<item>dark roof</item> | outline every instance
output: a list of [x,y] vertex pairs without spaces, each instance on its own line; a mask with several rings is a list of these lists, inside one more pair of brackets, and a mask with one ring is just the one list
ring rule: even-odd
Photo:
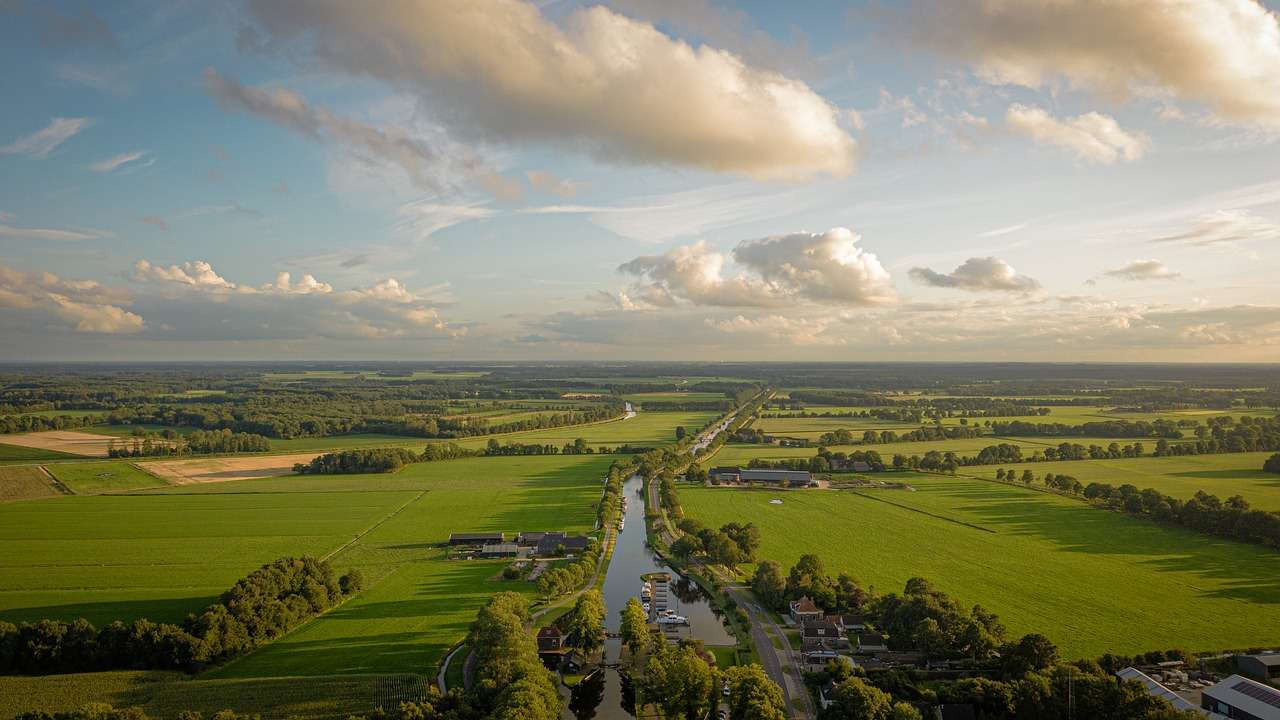
[[939,720],[976,720],[976,713],[973,705],[961,704],[944,704],[936,707],[935,717]]
[[792,608],[793,612],[802,613],[816,613],[821,611],[808,596],[802,596],[799,600],[792,602]]
[[546,626],[539,630],[538,635],[539,638],[560,638],[564,636],[564,634],[557,626],[552,625],[550,626]]
[[843,637],[838,628],[834,623],[822,621],[806,623],[803,630],[803,636],[807,638],[834,638]]
[[563,546],[566,552],[575,552],[584,550],[589,546],[591,538],[579,535],[573,536],[567,536],[563,533],[555,532],[547,533],[538,541],[537,550],[539,554],[546,555],[555,552],[559,546]]
[[737,474],[740,472],[740,468],[736,466],[718,466],[712,468],[709,472],[709,474]]
[[864,632],[858,634],[858,640],[860,644],[875,645],[885,645],[884,637],[877,633]]
[[776,481],[774,482],[787,481],[809,481],[812,476],[808,471],[779,470],[765,469],[748,469],[740,472],[739,474],[742,480]]
[[1269,667],[1274,666],[1280,666],[1280,653],[1272,653],[1268,654],[1244,655],[1242,657],[1258,661]]

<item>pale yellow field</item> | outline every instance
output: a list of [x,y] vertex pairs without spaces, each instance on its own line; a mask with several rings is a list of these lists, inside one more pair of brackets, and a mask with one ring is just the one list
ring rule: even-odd
[[285,455],[172,460],[138,463],[138,467],[173,484],[209,483],[272,477],[291,474],[296,463],[307,463],[322,453],[311,452]]
[[92,457],[107,457],[110,441],[119,439],[104,435],[62,430],[4,435],[2,440],[5,444]]

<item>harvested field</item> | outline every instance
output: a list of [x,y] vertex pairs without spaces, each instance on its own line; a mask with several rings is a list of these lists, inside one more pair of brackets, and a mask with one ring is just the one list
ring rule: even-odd
[[292,474],[294,464],[309,462],[321,453],[306,453],[285,455],[172,460],[138,463],[140,468],[174,484],[208,483],[271,477]]
[[55,496],[61,494],[55,488],[51,479],[41,468],[30,466],[21,466],[17,467],[0,467],[0,502],[35,499]]
[[73,431],[56,430],[30,433],[3,435],[4,444],[91,457],[107,457],[109,444],[112,438],[98,434]]

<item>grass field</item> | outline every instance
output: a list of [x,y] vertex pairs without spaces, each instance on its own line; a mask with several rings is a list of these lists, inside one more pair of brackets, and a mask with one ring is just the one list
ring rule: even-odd
[[752,521],[763,530],[760,557],[775,559],[788,568],[803,553],[819,553],[830,572],[848,571],[878,592],[900,591],[908,577],[923,576],[964,604],[979,603],[999,614],[1012,633],[1041,632],[1057,642],[1067,657],[1095,656],[1108,651],[1126,653],[1181,646],[1193,651],[1266,645],[1280,643],[1280,553],[1160,526],[1091,507],[1074,500],[974,479],[912,474],[905,477],[918,491],[870,491],[865,495],[844,491],[785,492],[783,505],[768,505],[775,492],[686,487],[679,492],[687,515],[715,526],[731,521]]
[[[259,677],[351,673],[425,672],[434,666],[451,644],[462,638],[477,611],[492,594],[505,589],[532,593],[531,583],[498,580],[504,561],[447,561],[439,544],[452,532],[544,530],[589,531],[594,521],[594,503],[599,498],[601,478],[612,458],[608,456],[547,456],[523,458],[481,458],[410,466],[390,480],[375,476],[351,476],[325,480],[357,485],[365,480],[408,484],[428,490],[397,513],[332,559],[338,568],[359,567],[373,584],[351,601],[264,648],[214,672],[211,677]],[[311,481],[279,478],[235,484],[268,488]]]
[[0,502],[7,502],[21,500],[30,500],[57,496],[61,494],[55,489],[47,476],[38,466],[30,466],[8,467],[0,466]]
[[0,676],[0,718],[8,718],[22,711],[39,710],[51,713],[72,710],[89,703],[106,702],[119,707],[140,707],[153,717],[174,718],[183,710],[196,710],[209,718],[222,709],[232,709],[239,713],[258,714],[270,720],[298,717],[339,720],[355,714],[363,715],[376,707],[393,708],[403,701],[419,697],[430,679],[422,676],[403,675],[389,676],[368,675],[324,678],[320,683],[314,678],[279,678],[228,680],[193,679],[180,673],[123,671],[34,677]]
[[634,403],[642,403],[647,401],[662,402],[711,402],[729,400],[724,393],[691,391],[689,392],[647,392],[628,394],[623,397]]
[[719,412],[678,412],[640,412],[633,418],[586,425],[514,433],[492,436],[479,436],[456,441],[462,445],[469,447],[482,447],[492,437],[502,442],[567,444],[580,437],[584,438],[590,446],[628,444],[644,446],[654,446],[673,443],[675,439],[675,427],[683,425],[691,433],[718,417]]
[[[1011,466],[1020,472],[1024,468],[1030,468],[1040,477],[1049,472],[1072,475],[1086,485],[1091,482],[1107,483],[1118,486],[1128,483],[1141,489],[1154,488],[1168,495],[1185,500],[1201,489],[1224,500],[1238,493],[1259,509],[1280,511],[1280,475],[1260,471],[1262,463],[1274,453],[1262,452],[1152,458],[1055,462]],[[960,473],[993,479],[997,466],[962,468]]]
[[63,460],[80,458],[81,456],[44,449],[19,446],[0,443],[0,464],[12,464],[29,463],[50,460]]
[[55,464],[48,467],[48,471],[78,495],[85,495],[124,491],[166,484],[163,481],[133,466],[132,462],[127,460],[111,460]]

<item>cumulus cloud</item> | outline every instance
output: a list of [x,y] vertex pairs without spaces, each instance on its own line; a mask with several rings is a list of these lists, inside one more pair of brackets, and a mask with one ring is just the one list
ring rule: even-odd
[[909,32],[928,45],[974,64],[986,80],[1039,88],[1061,78],[1075,86],[1113,95],[1165,95],[1205,104],[1222,119],[1280,125],[1280,20],[1258,0],[1147,0],[1140,2],[1065,0],[949,0],[943,3],[918,1]]
[[145,326],[142,317],[120,306],[129,302],[129,295],[89,280],[67,280],[50,273],[25,273],[0,265],[0,312],[6,316],[17,315],[19,322],[30,324],[42,320],[82,333],[129,334],[142,331]]
[[734,307],[779,307],[801,301],[854,306],[878,305],[893,302],[896,296],[890,276],[875,256],[858,247],[860,236],[845,228],[836,228],[821,234],[801,233],[742,242],[732,252],[732,260],[745,271],[727,275],[724,270],[729,257],[713,249],[704,242],[678,247],[664,254],[638,257],[620,266],[619,272],[635,276],[641,280],[629,296],[629,301],[664,307],[683,301],[698,305]]
[[88,165],[89,170],[99,173],[110,173],[122,167],[139,161],[148,155],[146,151],[135,151],[116,155]]
[[975,257],[967,260],[950,273],[941,273],[925,267],[914,267],[908,273],[916,282],[933,287],[958,289],[975,292],[988,292],[995,291],[1027,293],[1040,289],[1039,282],[1027,276],[1018,274],[1015,269],[1003,260],[993,257]]
[[0,147],[0,155],[24,155],[36,158],[45,158],[55,149],[90,125],[93,120],[86,118],[68,118],[54,117],[48,126]]
[[1249,241],[1263,241],[1280,239],[1280,225],[1270,220],[1243,209],[1229,209],[1203,214],[1194,219],[1189,227],[1152,238],[1151,243],[1177,243],[1201,246],[1212,246],[1229,245]]
[[848,343],[848,338],[827,332],[834,322],[830,318],[795,318],[777,314],[770,314],[758,317],[748,317],[740,315],[724,319],[715,319],[709,318],[705,321],[707,326],[720,332],[768,343],[781,343],[803,346],[826,345],[844,345]]
[[561,27],[544,18],[535,5],[520,0],[421,2],[400,0],[358,5],[336,0],[254,0],[248,4],[258,26],[243,33],[242,45],[268,48],[305,46],[317,59],[354,75],[370,76],[419,95],[458,132],[480,137],[574,144],[608,160],[679,165],[747,174],[759,178],[799,179],[822,173],[847,174],[852,168],[856,144],[839,126],[836,109],[801,81],[751,66],[732,53],[705,45],[694,48],[648,25],[597,5],[572,12]]
[[1085,162],[1109,165],[1120,161],[1131,162],[1143,156],[1150,142],[1143,136],[1125,131],[1111,116],[1093,112],[1062,120],[1055,118],[1042,108],[1017,104],[1009,106],[1006,116],[1006,123],[1011,130],[1031,138],[1038,143],[1056,146],[1066,150]]
[[315,337],[338,338],[409,338],[454,337],[466,334],[467,327],[451,325],[438,312],[428,295],[410,288],[394,278],[385,278],[367,286],[339,290],[305,272],[296,282],[290,272],[278,272],[274,281],[258,286],[233,282],[220,275],[208,262],[199,260],[165,266],[139,259],[130,278],[149,291],[139,295],[138,302],[147,317],[162,320],[158,325],[171,328],[164,337],[180,339],[270,339]]
[[1159,280],[1172,280],[1181,277],[1180,273],[1171,270],[1161,261],[1153,259],[1146,260],[1135,260],[1115,269],[1106,271],[1104,275],[1125,280],[1134,281]]

